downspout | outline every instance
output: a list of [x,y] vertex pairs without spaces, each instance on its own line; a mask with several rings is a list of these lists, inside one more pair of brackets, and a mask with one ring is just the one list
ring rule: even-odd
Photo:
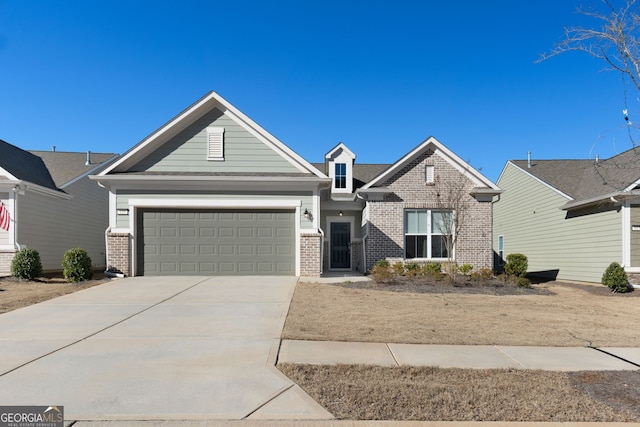
[[18,196],[22,190],[23,195],[26,188],[21,188],[19,184],[14,189],[13,213],[14,217],[13,224],[14,230],[13,243],[19,252],[23,248],[18,242]]
[[324,260],[324,244],[325,234],[321,227],[318,227],[318,231],[320,232],[321,236],[321,248],[320,261],[320,265],[321,269],[320,274],[322,276],[324,272],[323,262]]
[[[363,270],[363,274],[367,273],[366,269],[367,265],[367,261],[366,242],[368,236],[369,226],[369,222],[367,219],[367,223],[365,229],[365,233],[362,238],[362,243],[363,263],[364,261]],[[365,209],[367,205],[367,200],[360,196],[360,194],[356,192],[356,197],[359,198],[365,202]],[[361,220],[361,227],[362,225],[362,218]]]

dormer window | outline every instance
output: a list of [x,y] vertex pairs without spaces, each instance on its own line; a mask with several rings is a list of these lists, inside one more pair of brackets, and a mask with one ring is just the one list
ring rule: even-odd
[[347,167],[346,163],[335,163],[335,178],[334,180],[336,189],[347,189]]

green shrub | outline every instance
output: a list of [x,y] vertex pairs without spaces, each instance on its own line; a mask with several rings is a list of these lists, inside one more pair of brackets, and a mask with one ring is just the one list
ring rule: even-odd
[[517,277],[516,280],[516,285],[520,288],[531,288],[531,284],[530,280],[524,277]]
[[64,253],[62,264],[64,277],[69,282],[79,282],[85,280],[91,279],[93,272],[92,260],[84,249],[80,248],[73,248]]
[[505,272],[510,275],[518,277],[524,277],[526,274],[528,266],[528,260],[526,256],[522,254],[518,253],[513,253],[506,256],[507,262],[504,267]]
[[388,260],[384,259],[379,259],[375,264],[375,266],[377,266],[389,268],[390,266],[390,264]]
[[403,263],[399,261],[394,264],[393,265],[393,270],[396,275],[403,275],[405,271],[405,268]]
[[421,271],[421,267],[418,263],[412,262],[410,262],[405,264],[406,275],[410,278],[413,279],[420,275]]
[[42,274],[42,266],[39,254],[35,249],[28,248],[24,248],[16,253],[11,263],[11,274],[16,278],[32,280]]
[[465,275],[469,275],[473,269],[473,266],[470,264],[463,264],[463,265],[459,267],[460,274],[461,273]]
[[433,278],[437,280],[441,280],[443,278],[442,269],[442,265],[439,263],[429,263],[424,265],[423,269],[423,273],[425,276]]
[[492,278],[494,273],[492,269],[487,268],[483,268],[479,270],[472,273],[471,274],[471,278],[475,280],[488,280]]
[[609,287],[613,292],[623,293],[629,291],[628,282],[628,277],[622,266],[616,262],[612,262],[607,268],[604,273],[602,277],[602,284]]

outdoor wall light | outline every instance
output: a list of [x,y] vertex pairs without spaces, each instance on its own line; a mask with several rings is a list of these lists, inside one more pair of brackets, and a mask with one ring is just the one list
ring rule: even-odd
[[339,211],[339,216],[343,216],[343,211]]
[[311,220],[312,220],[313,216],[312,216],[311,212],[308,211],[308,209],[305,209],[304,214],[303,214],[306,219]]

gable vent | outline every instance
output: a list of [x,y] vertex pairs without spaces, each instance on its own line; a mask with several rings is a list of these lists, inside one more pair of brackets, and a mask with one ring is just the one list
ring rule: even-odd
[[207,127],[207,160],[224,160],[224,128],[220,127]]

